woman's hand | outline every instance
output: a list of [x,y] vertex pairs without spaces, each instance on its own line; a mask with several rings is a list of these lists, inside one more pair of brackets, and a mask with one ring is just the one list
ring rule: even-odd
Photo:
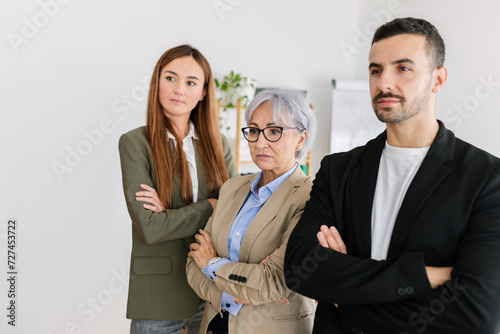
[[334,250],[343,254],[347,254],[346,247],[341,237],[336,228],[332,226],[329,229],[326,225],[322,225],[319,232],[317,233],[317,237],[320,245],[327,248]]
[[259,265],[262,265],[268,261],[272,255],[273,255],[280,249],[278,248],[274,251],[272,251],[274,252],[270,254],[259,263]]
[[[263,265],[264,264],[268,261],[269,261],[270,257],[274,255],[279,249],[278,247],[277,249],[270,254],[259,263],[259,265]],[[288,299],[283,299],[285,300],[281,300],[275,301],[275,302],[287,304],[289,304],[289,303]],[[251,304],[247,302],[242,300],[243,302],[240,304]],[[237,302],[239,301],[236,301],[236,297],[235,296],[235,301]]]
[[201,271],[205,265],[206,267],[210,259],[217,257],[217,254],[211,240],[211,237],[209,233],[203,230],[199,230],[200,234],[195,235],[195,240],[196,238],[197,243],[192,243],[190,246],[190,251],[187,255],[193,258]]
[[136,201],[147,202],[151,204],[143,204],[143,207],[156,213],[164,211],[165,207],[162,202],[161,202],[155,189],[145,184],[141,184],[140,187],[146,190],[144,191],[140,191],[135,193],[136,197]]
[[250,303],[242,299],[235,297],[234,296],[234,301],[237,303],[247,305],[251,305]]
[[207,198],[207,199],[210,203],[212,206],[213,210],[214,210],[217,204],[218,200],[219,199],[213,198]]

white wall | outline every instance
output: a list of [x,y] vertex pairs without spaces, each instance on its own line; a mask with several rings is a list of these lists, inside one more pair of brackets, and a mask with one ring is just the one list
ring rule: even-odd
[[[446,48],[446,56],[445,65],[448,69],[448,80],[437,99],[436,114],[458,137],[495,155],[500,157],[500,112],[500,67],[498,63],[500,56],[500,43],[498,43],[500,3],[489,0],[477,0],[473,2],[446,0],[437,1],[427,0],[360,0],[359,30],[370,31],[370,38],[373,34],[372,24],[388,13],[394,18],[410,16],[424,18],[436,26],[445,42]],[[356,78],[361,79],[368,79],[368,62],[369,42],[356,57]]]
[[[307,90],[309,101],[315,105],[320,125],[313,153],[313,173],[317,170],[321,157],[328,152],[330,121],[331,79],[365,79],[370,36],[365,37],[359,31],[370,30],[385,13],[395,16],[420,16],[431,20],[442,33],[448,48],[449,81],[438,97],[438,113],[459,136],[500,156],[497,109],[500,105],[499,85],[492,85],[489,97],[479,78],[500,82],[498,33],[500,22],[496,17],[498,6],[492,1],[480,0],[465,6],[455,1],[405,0],[395,3],[377,0],[302,1],[298,0],[209,0],[177,1],[169,0],[131,1],[26,0],[0,3],[0,129],[2,162],[0,166],[0,276],[7,277],[7,220],[17,218],[17,329],[7,325],[8,287],[6,279],[0,281],[0,333],[21,333],[126,333],[129,323],[125,318],[126,293],[131,234],[131,227],[122,194],[117,142],[120,134],[145,123],[145,90],[150,78],[150,70],[164,50],[181,43],[190,43],[201,50],[209,60],[215,75],[219,77],[233,69],[257,80],[261,86],[290,86]],[[465,102],[471,111],[462,115],[446,111]],[[59,164],[72,172],[55,173],[53,164]],[[76,158],[72,151],[79,151],[85,155]],[[14,37],[20,44],[11,43]]]
[[[359,11],[357,1],[347,0],[305,2],[298,0],[263,1],[221,0],[174,1],[170,0],[129,1],[26,0],[0,3],[0,106],[0,129],[2,162],[0,166],[0,259],[1,277],[7,276],[7,222],[9,218],[18,218],[17,243],[16,329],[7,325],[8,283],[3,277],[0,282],[0,333],[113,333],[127,333],[129,322],[125,318],[126,292],[131,239],[131,226],[122,195],[117,143],[120,134],[145,123],[145,90],[150,78],[150,70],[164,50],[181,43],[190,43],[201,50],[209,60],[215,75],[219,77],[233,69],[258,80],[260,86],[290,86],[307,90],[310,102],[315,104],[320,126],[313,154],[313,173],[328,150],[329,141],[331,78],[354,78],[356,69],[354,60],[344,57],[338,45],[353,38],[350,27],[356,26]],[[215,4],[231,9],[224,12],[216,9]]]

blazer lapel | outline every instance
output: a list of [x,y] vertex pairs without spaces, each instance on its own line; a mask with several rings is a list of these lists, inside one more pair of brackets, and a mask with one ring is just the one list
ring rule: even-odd
[[[172,190],[173,192],[173,208],[179,208],[185,205],[181,193],[181,188],[180,183],[179,176],[178,172],[174,171],[173,186]],[[175,160],[174,159],[176,147],[173,139],[169,138],[168,140],[169,154],[169,158],[173,161]]]
[[201,161],[200,160],[199,146],[199,142],[198,140],[193,138],[193,145],[195,152],[196,168],[198,183],[198,200],[201,198],[207,198],[208,194],[207,183],[204,168]]
[[282,208],[287,209],[284,204],[293,193],[303,182],[306,177],[301,168],[298,165],[294,172],[279,186],[262,207],[251,222],[243,238],[240,249],[238,261],[248,263],[251,249],[253,244],[265,228],[277,215]]
[[[220,221],[217,232],[217,245],[223,245],[221,249],[218,249],[218,252],[221,256],[229,258],[229,254],[228,245],[229,235],[231,227],[237,215],[245,200],[249,193],[251,184],[256,176],[255,177],[248,179],[247,183],[243,184],[237,191],[231,206],[225,215]],[[215,234],[212,232],[213,236]]]
[[[346,212],[352,213],[352,223],[359,258],[370,258],[371,254],[371,226],[372,208],[381,155],[386,142],[386,132],[384,132],[367,145],[357,166],[354,167],[351,172],[351,185],[347,190],[346,199],[349,201]],[[345,218],[349,221],[349,216]]]
[[410,229],[414,222],[419,210],[433,192],[447,176],[449,172],[448,168],[444,164],[452,159],[455,145],[455,138],[453,133],[445,128],[439,120],[440,128],[436,137],[413,180],[410,185],[403,201],[396,220],[390,243],[387,257],[393,256],[399,252]]

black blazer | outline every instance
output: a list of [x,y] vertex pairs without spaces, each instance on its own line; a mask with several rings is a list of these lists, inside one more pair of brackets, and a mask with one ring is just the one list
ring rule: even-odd
[[[319,301],[315,322],[314,333],[465,333],[498,334],[500,327],[500,160],[493,156],[457,138],[439,122],[439,131],[410,186],[398,213],[386,261],[371,260],[371,214],[380,158],[386,141],[386,132],[362,146],[345,153],[332,154],[324,158],[314,181],[310,199],[300,220],[289,240],[285,260],[285,274],[288,286],[293,290]],[[319,246],[316,235],[322,224],[336,226],[346,244],[348,256]],[[453,266],[452,279],[437,289],[431,289],[424,266]]]

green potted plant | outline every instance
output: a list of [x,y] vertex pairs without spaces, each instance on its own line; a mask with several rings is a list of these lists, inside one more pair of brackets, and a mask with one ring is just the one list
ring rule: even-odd
[[255,95],[256,82],[254,79],[250,79],[232,71],[228,75],[225,75],[222,80],[215,79],[216,91],[220,102],[224,109],[229,108],[235,108],[238,99],[240,99],[244,108]]

